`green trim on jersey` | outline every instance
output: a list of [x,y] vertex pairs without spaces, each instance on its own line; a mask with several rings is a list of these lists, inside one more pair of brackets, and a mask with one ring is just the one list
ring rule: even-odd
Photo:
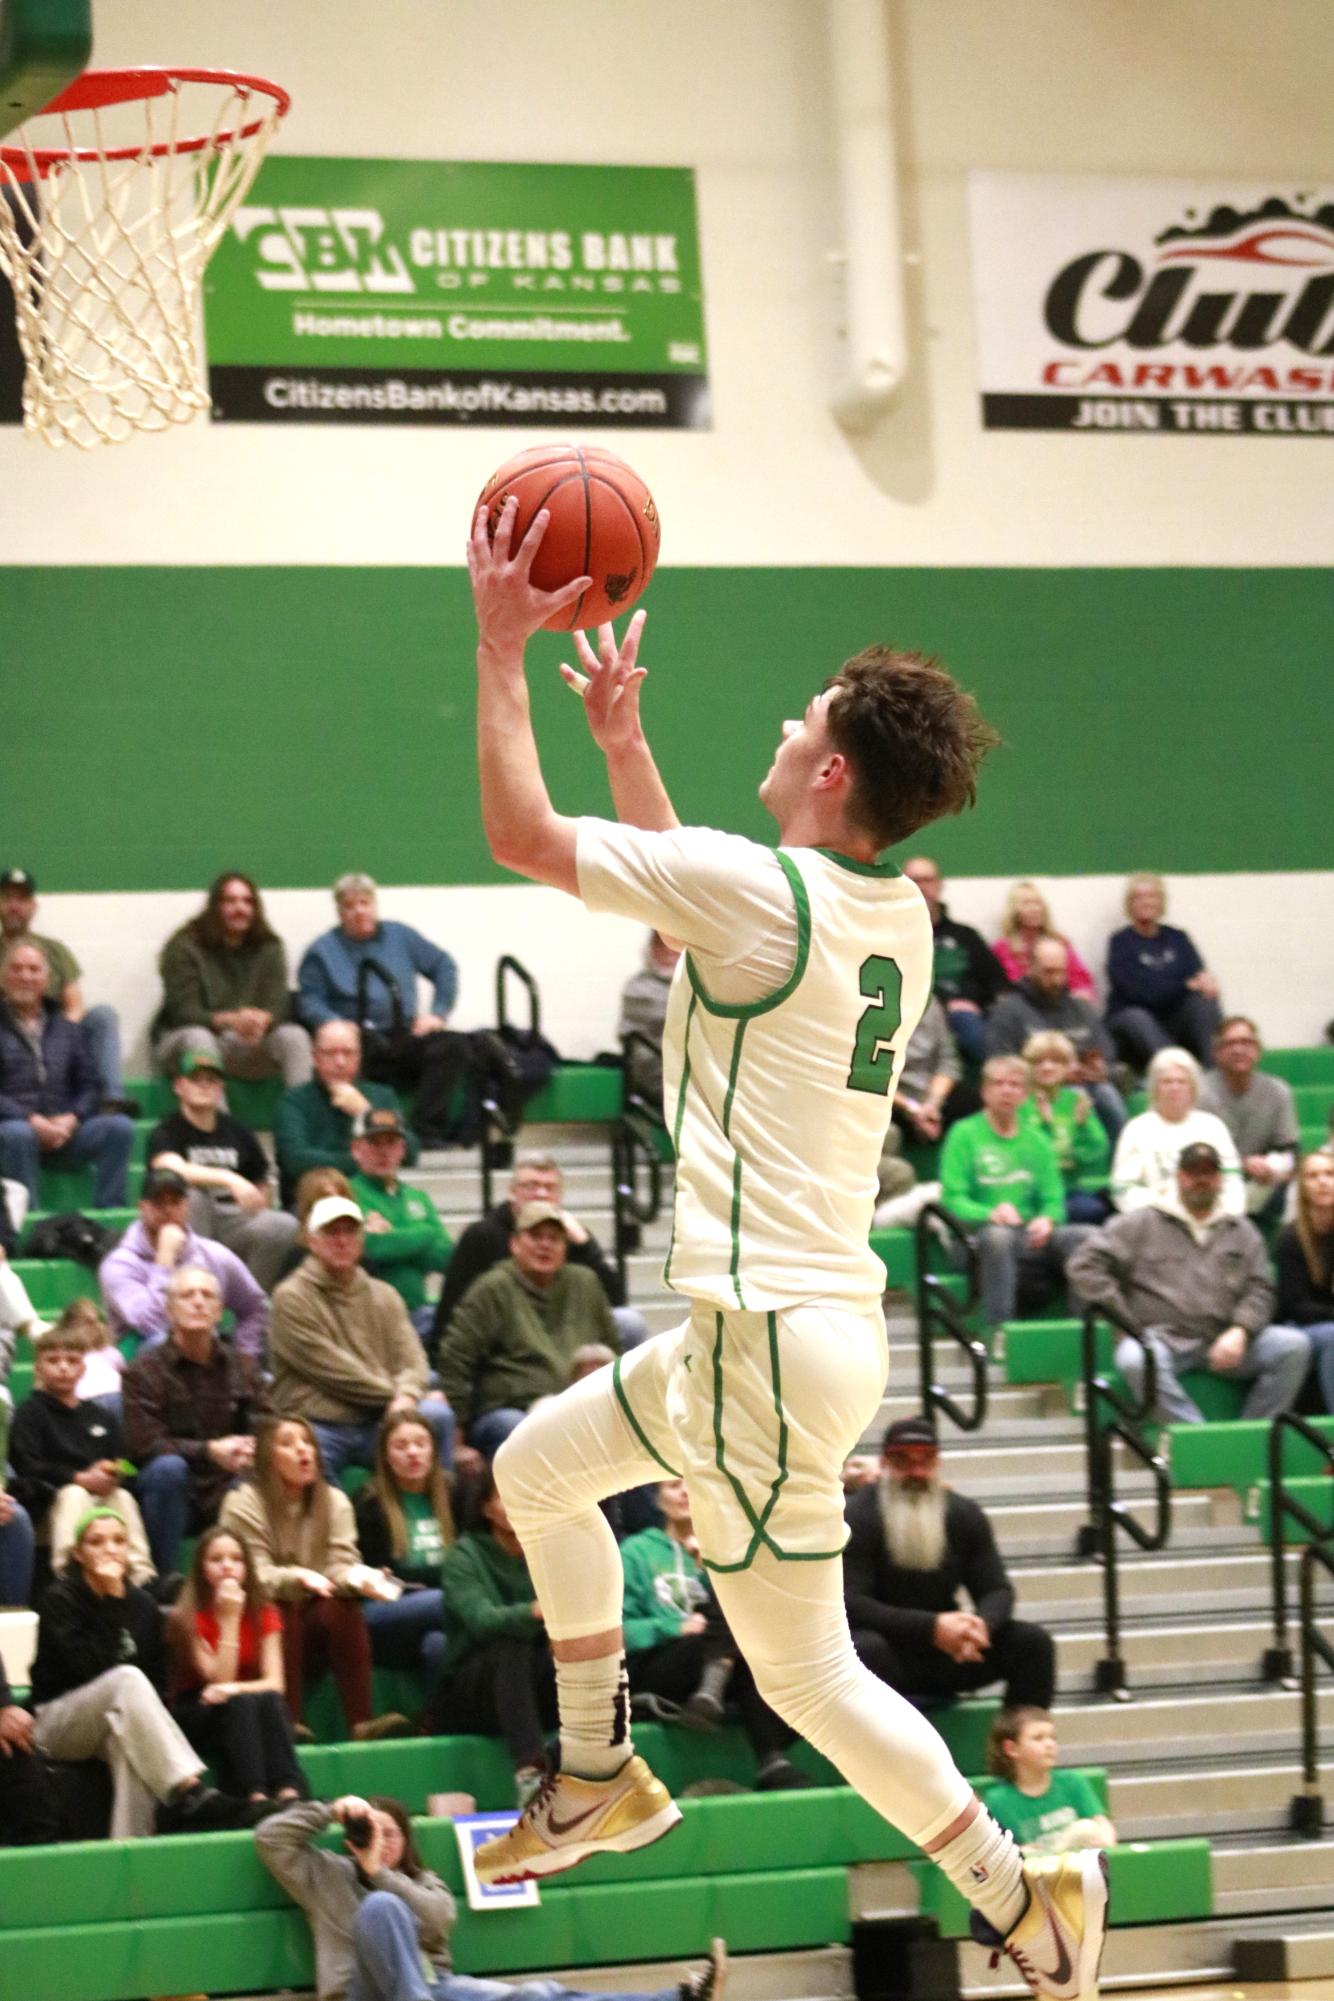
[[[681,1078],[678,1090],[678,1101],[672,1139],[674,1164],[679,1164],[680,1142],[686,1099],[691,1073],[689,1049],[689,1035],[696,1004],[696,996],[692,993],[687,1013],[682,1044],[683,1054]],[[672,1222],[662,1281],[670,1287],[670,1271],[676,1236],[677,1211],[679,1199],[679,1183],[674,1173]]]
[[[738,1149],[734,1154],[732,1204],[730,1221],[731,1243],[731,1256],[729,1271],[736,1297],[738,1307],[745,1310],[739,1275],[742,1156]],[[737,1025],[722,1118],[723,1136],[730,1139],[730,1121],[747,1023],[743,1020]]]
[[636,1437],[656,1463],[672,1478],[683,1477],[677,1470],[671,1467],[654,1446],[636,1416],[630,1403],[622,1382],[622,1356],[616,1355],[612,1368],[612,1378],[615,1394],[625,1417]]
[[743,1488],[726,1463],[722,1419],[725,1398],[722,1353],[725,1317],[721,1311],[715,1313],[716,1335],[712,1359],[714,1374],[713,1418],[716,1465],[729,1483],[754,1534],[744,1556],[737,1563],[719,1564],[701,1555],[703,1567],[719,1574],[735,1573],[749,1568],[761,1546],[781,1561],[827,1560],[842,1555],[842,1550],[789,1552],[782,1549],[768,1532],[768,1526],[789,1473],[788,1456],[789,1433],[783,1408],[776,1312],[771,1310],[766,1315],[773,1401],[779,1425],[776,1474],[762,1512],[758,1515]]
[[804,975],[809,956],[811,925],[809,898],[804,880],[795,862],[781,850],[775,850],[775,857],[787,878],[793,894],[798,929],[797,948],[793,969],[786,980],[772,993],[754,1002],[729,1004],[713,1000],[705,989],[690,954],[686,954],[687,972],[694,995],[708,1012],[717,1017],[745,1020],[770,1011],[788,999],[795,990]]
[[864,862],[845,855],[835,850],[821,847],[814,850],[829,861],[851,873],[872,877],[887,878],[898,877],[901,873],[900,867],[890,860],[873,863]]

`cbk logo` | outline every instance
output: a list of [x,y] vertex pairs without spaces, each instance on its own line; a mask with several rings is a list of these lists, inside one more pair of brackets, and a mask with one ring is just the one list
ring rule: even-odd
[[243,205],[237,211],[232,227],[239,242],[250,244],[258,260],[255,275],[263,290],[351,295],[415,295],[415,285],[398,248],[385,241],[385,218],[376,210],[367,208]]

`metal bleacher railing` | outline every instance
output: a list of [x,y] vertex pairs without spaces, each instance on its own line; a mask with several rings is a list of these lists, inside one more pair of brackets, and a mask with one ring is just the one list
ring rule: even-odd
[[[1316,1572],[1321,1568],[1334,1583],[1334,1527],[1307,1507],[1290,1487],[1286,1448],[1289,1438],[1301,1439],[1317,1457],[1325,1474],[1334,1475],[1334,1447],[1312,1424],[1294,1412],[1284,1412],[1273,1418],[1268,1439],[1269,1502],[1272,1608],[1272,1639],[1262,1661],[1266,1678],[1291,1683],[1295,1672],[1300,1690],[1302,1786],[1290,1803],[1290,1824],[1295,1832],[1318,1839],[1324,1828],[1324,1805],[1320,1782],[1317,1695],[1318,1662],[1334,1674],[1334,1644],[1322,1633],[1316,1602]],[[1288,1599],[1287,1532],[1291,1523],[1307,1537],[1298,1571],[1297,1652],[1294,1660]]]
[[611,1136],[614,1240],[614,1256],[623,1295],[627,1297],[627,1260],[642,1242],[642,1231],[661,1213],[665,1127],[658,1109],[631,1086],[634,1053],[637,1047],[656,1060],[660,1052],[648,1038],[635,1030],[622,1037],[622,1055],[626,1082],[622,1115],[613,1125]]
[[[969,1321],[978,1301],[978,1256],[966,1231],[949,1211],[932,1202],[923,1207],[916,1222],[916,1292],[921,1412],[931,1418],[941,1410],[960,1431],[979,1432],[987,1414],[989,1359],[987,1347],[976,1335]],[[945,1386],[935,1380],[934,1344],[937,1337],[947,1338],[963,1355],[971,1368],[971,1409],[962,1408]],[[943,1250],[951,1265],[949,1272],[932,1269],[932,1261]],[[960,1272],[965,1280],[963,1301],[956,1296]]]
[[[1094,1665],[1095,1688],[1119,1701],[1132,1700],[1121,1645],[1118,1530],[1147,1552],[1165,1548],[1171,1532],[1171,1484],[1167,1465],[1137,1428],[1155,1409],[1158,1389],[1156,1360],[1150,1342],[1110,1307],[1089,1307],[1082,1322],[1082,1370],[1089,1521],[1080,1538],[1080,1552],[1100,1560],[1103,1576],[1105,1654]],[[1098,1332],[1104,1323],[1117,1335],[1135,1340],[1144,1352],[1145,1373],[1141,1398],[1133,1400],[1098,1368]],[[1149,1471],[1154,1483],[1156,1519],[1152,1530],[1146,1529],[1115,1492],[1117,1440]]]

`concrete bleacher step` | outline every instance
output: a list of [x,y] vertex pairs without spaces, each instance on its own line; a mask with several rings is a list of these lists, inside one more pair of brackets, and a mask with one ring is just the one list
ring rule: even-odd
[[1264,1982],[1293,1982],[1317,1980],[1334,1975],[1334,1927],[1327,1912],[1304,1920],[1289,1918],[1278,1924],[1272,1920],[1255,1919],[1239,1933],[1234,1952],[1234,1971],[1238,1978]]
[[[1131,1689],[1137,1691],[1208,1679],[1211,1684],[1255,1682],[1272,1635],[1269,1619],[1246,1618],[1228,1621],[1215,1614],[1206,1621],[1131,1622],[1122,1630],[1122,1650]],[[1090,1688],[1095,1666],[1106,1654],[1105,1632],[1100,1622],[1086,1626],[1058,1626],[1058,1687],[1067,1699]]]
[[[1269,1604],[1270,1574],[1268,1553],[1259,1548],[1224,1554],[1175,1556],[1170,1549],[1155,1556],[1127,1557],[1119,1566],[1121,1605],[1126,1614],[1172,1608],[1182,1612],[1263,1612]],[[1099,1615],[1103,1598],[1102,1574],[1096,1563],[1013,1566],[1010,1574],[1027,1616],[1041,1619],[1068,1620]],[[1289,1559],[1289,1572],[1295,1575],[1295,1567]]]
[[1217,1915],[1249,1915],[1300,1910],[1319,1900],[1334,1903],[1334,1838],[1308,1840],[1293,1837],[1215,1845],[1213,1856],[1214,1909]]
[[[1002,1502],[988,1508],[988,1515],[1002,1551],[1011,1562],[1027,1557],[1073,1552],[1076,1536],[1087,1521],[1089,1512],[1082,1492],[1070,1498],[1036,1503],[1029,1499]],[[1182,1549],[1217,1543],[1220,1534],[1231,1530],[1211,1494],[1200,1493],[1174,1496],[1172,1548]],[[1132,1509],[1143,1525],[1150,1526],[1152,1511],[1146,1490],[1144,1505]]]
[[[1083,1764],[1114,1764],[1118,1755],[1139,1760],[1157,1754],[1174,1758],[1225,1745],[1227,1757],[1243,1757],[1252,1753],[1293,1754],[1300,1741],[1298,1694],[1279,1687],[1219,1687],[1199,1696],[1180,1689],[1150,1692],[1128,1703],[1100,1699],[1062,1707],[1059,1733],[1065,1761]],[[1317,1712],[1322,1732],[1334,1724],[1334,1684],[1318,1691]]]
[[1199,1833],[1212,1837],[1247,1834],[1284,1834],[1289,1827],[1290,1803],[1302,1785],[1295,1738],[1286,1752],[1267,1757],[1243,1756],[1233,1759],[1215,1752],[1192,1760],[1164,1759],[1154,1762],[1109,1763],[1114,1818],[1121,1839],[1143,1840]]
[[[728,1993],[733,2001],[849,2001],[855,1993],[852,1953],[845,1947],[834,1946],[795,1951],[730,1955]],[[619,1967],[587,1967],[552,1971],[549,1977],[570,1989],[612,1993],[634,1992],[645,1993],[676,1986],[687,1973],[698,1970],[699,1959],[680,1961],[654,1961]]]

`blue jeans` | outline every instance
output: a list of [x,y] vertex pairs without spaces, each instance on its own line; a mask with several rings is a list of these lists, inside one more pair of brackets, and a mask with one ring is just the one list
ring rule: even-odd
[[119,1022],[115,1010],[107,1005],[99,1005],[86,1010],[80,1025],[105,1098],[118,1099],[124,1096]]
[[68,1142],[56,1151],[43,1153],[27,1119],[0,1120],[0,1176],[24,1183],[33,1209],[40,1206],[39,1173],[43,1164],[64,1172],[92,1163],[94,1167],[94,1206],[99,1208],[124,1207],[127,1201],[127,1170],[134,1139],[133,1121],[121,1114],[98,1114],[83,1121]]
[[444,1655],[443,1592],[439,1589],[426,1589],[407,1593],[395,1603],[365,1600],[362,1608],[370,1637],[373,1663],[378,1666],[424,1672],[435,1682],[439,1679]]
[[157,1455],[143,1466],[134,1482],[134,1493],[139,1505],[154,1564],[161,1576],[177,1569],[181,1544],[189,1528],[192,1514],[189,1481],[189,1468],[184,1458],[174,1453]]
[[1334,1321],[1304,1326],[1300,1331],[1305,1334],[1312,1348],[1316,1373],[1322,1397],[1327,1411],[1334,1415]]
[[986,1056],[986,1012],[973,1012],[970,1008],[958,1006],[947,1002],[945,1006],[950,1030],[961,1053],[972,1063],[980,1067]]
[[677,1988],[661,1990],[654,1994],[584,1995],[545,1978],[511,1982],[440,1973],[429,1979],[422,1973],[417,1922],[405,1902],[390,1891],[373,1891],[362,1900],[353,1925],[354,1971],[347,1987],[346,2001],[677,2001]]
[[9,1520],[0,1526],[0,1607],[26,1607],[30,1601],[33,1573],[35,1537],[33,1525],[26,1509],[14,1502]]
[[[1234,1369],[1218,1372],[1225,1378],[1251,1385],[1240,1415],[1246,1419],[1267,1419],[1292,1408],[1307,1376],[1311,1353],[1310,1330],[1270,1325],[1249,1339],[1244,1356]],[[1157,1362],[1158,1391],[1155,1415],[1164,1424],[1204,1422],[1203,1415],[1178,1380],[1179,1373],[1208,1368],[1209,1340],[1169,1343],[1161,1329],[1144,1330]],[[1145,1376],[1143,1350],[1138,1342],[1127,1338],[1117,1344],[1115,1362],[1137,1400],[1142,1396]]]
[[[336,1485],[344,1467],[350,1464],[371,1468],[374,1464],[375,1446],[381,1413],[360,1422],[341,1423],[319,1420],[310,1421],[318,1442],[326,1479]],[[422,1401],[418,1406],[418,1414],[434,1434],[441,1463],[447,1468],[451,1466],[455,1425],[454,1415],[447,1403]]]
[[474,1420],[468,1428],[468,1442],[490,1460],[527,1414],[514,1407],[501,1407],[488,1412]]

